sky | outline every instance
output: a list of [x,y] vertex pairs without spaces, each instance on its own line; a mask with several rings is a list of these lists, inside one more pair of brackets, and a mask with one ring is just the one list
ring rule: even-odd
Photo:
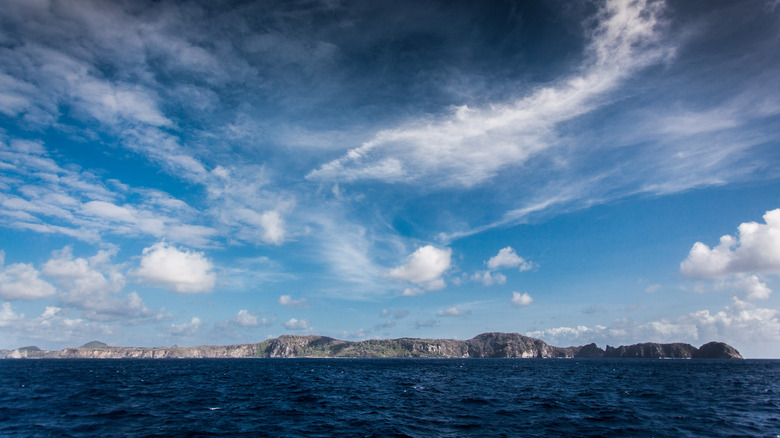
[[641,342],[728,342],[748,357],[780,358],[780,288],[780,39],[780,1],[667,0],[519,1],[170,1],[0,0],[0,321],[0,348],[77,346],[94,339],[122,347],[251,343],[286,334],[315,334],[349,340],[404,337],[466,339],[490,331],[517,332],[558,345],[623,345]]

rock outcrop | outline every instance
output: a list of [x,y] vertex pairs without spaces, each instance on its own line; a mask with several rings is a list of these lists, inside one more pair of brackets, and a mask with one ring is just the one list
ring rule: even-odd
[[431,357],[466,358],[682,358],[688,359],[709,358],[725,359],[742,358],[737,350],[723,342],[710,342],[698,349],[689,344],[679,343],[664,344],[645,343],[616,347],[607,346],[604,351],[595,344],[565,348],[552,346],[541,340],[514,333],[485,333],[468,340],[406,338],[352,342],[321,336],[285,335],[258,343],[220,346],[170,347],[114,347],[94,340],[78,348],[68,348],[58,351],[46,351],[33,347],[0,351],[0,358],[74,358],[109,359],[142,358],[146,359],[171,358],[248,358],[252,357],[271,358],[317,357],[389,357],[394,358]]
[[632,345],[616,347],[607,346],[603,357],[616,358],[677,358],[688,359],[693,358],[698,350],[690,344],[680,343],[663,344],[653,343],[641,343]]
[[694,353],[693,358],[702,359],[742,359],[742,357],[736,349],[729,345],[722,342],[710,342],[703,345]]

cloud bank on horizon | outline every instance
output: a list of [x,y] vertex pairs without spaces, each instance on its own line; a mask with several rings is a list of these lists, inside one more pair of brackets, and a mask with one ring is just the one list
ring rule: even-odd
[[480,3],[313,1],[202,2],[6,1],[0,24],[0,349],[32,344],[56,348],[98,338],[112,344],[131,345],[249,342],[285,333],[315,333],[337,337],[470,337],[484,331],[518,331],[559,344],[724,340],[753,356],[780,357],[780,300],[774,292],[780,273],[780,53],[780,9],[775,2],[594,1],[585,3],[516,1]]

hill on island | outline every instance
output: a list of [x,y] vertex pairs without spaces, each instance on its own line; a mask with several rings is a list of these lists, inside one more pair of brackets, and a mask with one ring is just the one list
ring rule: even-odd
[[94,340],[85,344],[78,348],[104,348],[108,347],[108,344],[95,340]]
[[217,346],[174,347],[111,347],[95,340],[77,348],[66,348],[60,351],[31,351],[13,350],[0,357],[11,358],[271,358],[292,358],[301,357],[324,358],[488,358],[618,358],[741,359],[742,357],[736,349],[722,342],[710,342],[698,348],[686,343],[643,343],[602,349],[595,344],[566,347],[552,346],[541,340],[514,333],[485,333],[468,340],[403,338],[359,341],[355,342],[314,335],[285,335],[258,343]]

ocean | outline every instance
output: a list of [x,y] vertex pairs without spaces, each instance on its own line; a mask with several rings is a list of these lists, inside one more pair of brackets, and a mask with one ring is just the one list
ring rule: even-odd
[[780,360],[542,359],[181,359],[159,360],[4,360],[0,361],[0,437],[88,437],[101,436],[144,437],[259,436],[310,437],[350,436],[363,437],[439,437],[482,436],[487,437],[612,436],[621,437],[780,436]]

